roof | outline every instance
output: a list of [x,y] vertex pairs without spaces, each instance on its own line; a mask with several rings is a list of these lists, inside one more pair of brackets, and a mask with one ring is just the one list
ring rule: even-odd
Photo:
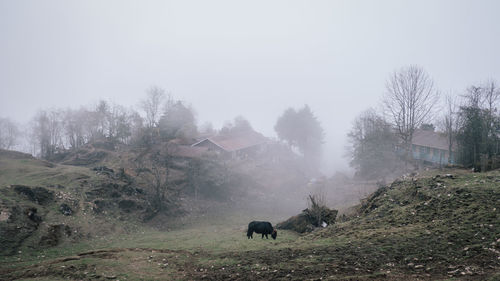
[[255,146],[269,142],[268,139],[261,134],[257,132],[253,131],[247,131],[243,132],[235,133],[219,135],[207,138],[200,141],[192,145],[194,147],[203,145],[204,142],[210,142],[214,144],[224,150],[228,152],[236,151]]
[[[439,132],[433,132],[435,131],[416,129],[413,135],[412,144],[426,147],[437,148],[443,150],[448,150],[448,140],[446,134]],[[451,150],[454,151],[456,147],[454,143]]]

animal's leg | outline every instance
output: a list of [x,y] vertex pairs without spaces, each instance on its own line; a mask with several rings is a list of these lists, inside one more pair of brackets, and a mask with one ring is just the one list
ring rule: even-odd
[[268,238],[268,234],[265,234],[266,238],[267,240]]
[[264,238],[264,234],[262,234],[262,240]]

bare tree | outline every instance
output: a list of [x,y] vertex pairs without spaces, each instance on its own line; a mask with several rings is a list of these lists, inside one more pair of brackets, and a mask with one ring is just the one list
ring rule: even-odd
[[146,92],[147,95],[145,99],[140,102],[140,108],[145,112],[146,116],[146,126],[149,128],[153,128],[157,126],[159,121],[160,115],[160,109],[163,104],[163,101],[165,97],[165,90],[155,86],[151,86]]
[[315,226],[319,227],[322,226],[324,211],[326,209],[326,194],[323,189],[322,191],[319,191],[314,194],[309,194],[307,203],[308,205],[308,213],[311,217],[311,218],[315,220]]
[[43,158],[49,158],[53,156],[57,149],[63,148],[62,133],[63,128],[62,119],[62,112],[54,110],[49,111],[41,111],[34,117],[33,122],[33,129],[35,133],[36,138],[38,142],[40,151],[40,156]]
[[387,92],[384,98],[383,103],[387,112],[391,118],[398,135],[401,140],[405,150],[405,161],[407,162],[409,158],[412,140],[415,129],[430,118],[437,103],[439,95],[435,88],[432,80],[424,70],[420,67],[413,65],[395,72],[388,81],[386,85]]
[[63,115],[63,122],[64,132],[66,139],[66,141],[71,149],[77,149],[82,146],[85,142],[84,135],[84,129],[85,111],[84,109],[76,110],[67,109]]
[[137,158],[134,162],[136,173],[147,186],[150,194],[149,201],[154,208],[154,212],[155,214],[162,211],[167,207],[167,203],[170,198],[169,197],[174,191],[174,186],[170,179],[170,167],[172,164],[171,148],[165,146],[162,151],[154,152],[150,157],[144,158],[145,157]]
[[141,100],[140,107],[145,113],[146,117],[146,127],[149,134],[151,144],[153,142],[155,135],[159,137],[159,121],[161,113],[161,107],[165,98],[165,90],[155,86],[151,86],[146,92],[147,95],[145,99]]
[[16,141],[19,135],[19,131],[18,128],[14,122],[7,118],[0,118],[0,148],[3,149],[11,149],[16,145]]
[[457,105],[455,97],[451,95],[446,95],[445,100],[445,107],[443,119],[442,119],[444,130],[447,136],[448,148],[448,164],[452,164],[452,150],[456,135],[458,122],[457,117],[458,119],[457,112]]
[[486,82],[482,88],[483,96],[483,102],[485,103],[484,107],[491,113],[493,113],[500,99],[500,88],[498,88],[497,83],[493,80],[488,80],[490,81]]

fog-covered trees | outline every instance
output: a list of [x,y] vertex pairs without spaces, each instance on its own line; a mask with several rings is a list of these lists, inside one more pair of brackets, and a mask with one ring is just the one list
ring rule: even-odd
[[317,165],[320,159],[321,147],[324,137],[323,130],[319,122],[310,109],[306,104],[304,107],[298,110],[291,108],[286,109],[284,113],[279,117],[274,128],[279,138],[289,144],[290,146],[298,148],[299,150],[304,156],[307,162],[313,165]]
[[[142,117],[135,109],[126,108],[120,105],[101,100],[94,105],[77,109],[51,109],[39,111],[32,119],[28,131],[25,135],[30,146],[30,152],[44,158],[51,158],[54,154],[70,149],[77,149],[88,143],[107,141],[140,146],[148,146],[154,143],[175,138],[182,138],[187,140],[196,137],[197,133],[196,121],[193,109],[189,106],[182,102],[171,98],[166,99],[164,90],[157,87],[151,87],[138,107],[145,113]],[[17,129],[9,119],[0,119],[0,147],[7,148],[12,148],[14,141],[18,134]]]
[[490,82],[480,86],[471,86],[467,91],[463,105],[460,108],[458,114],[458,129],[457,133],[458,151],[459,162],[466,166],[475,168],[478,170],[490,169],[492,164],[498,161],[498,157],[500,150],[500,116],[498,110],[498,104],[500,100],[500,89],[496,86],[495,82]]
[[163,139],[171,139],[175,138],[190,139],[195,137],[197,133],[196,122],[193,109],[189,106],[186,106],[182,101],[176,101],[169,99],[166,104],[163,113],[160,118],[159,122],[160,134]]
[[159,120],[161,112],[161,108],[165,99],[165,90],[155,86],[153,86],[146,91],[146,97],[140,103],[140,107],[145,113],[145,118],[147,128],[152,128],[157,127]]
[[87,115],[85,109],[76,110],[66,109],[63,114],[63,121],[64,133],[66,141],[69,146],[69,148],[76,149],[80,147],[86,143],[86,134],[84,130],[85,128],[86,119]]
[[409,66],[393,73],[387,83],[387,92],[383,100],[386,112],[389,115],[397,134],[401,141],[406,153],[406,160],[410,155],[410,150],[414,132],[420,125],[428,120],[439,99],[438,93],[435,89],[432,80],[424,70],[417,66]]
[[11,120],[7,118],[0,118],[0,148],[3,149],[11,149],[16,145],[19,135],[19,131],[17,125]]
[[62,135],[63,124],[62,121],[62,112],[57,110],[53,110],[49,111],[39,111],[32,121],[34,134],[39,148],[41,158],[48,158],[52,157],[55,153],[57,149],[63,148]]
[[[452,150],[455,142],[458,125],[457,106],[456,98],[450,95],[445,96],[445,101],[443,115],[441,121],[443,130],[446,134],[447,138],[448,151],[448,155],[452,155]],[[452,164],[452,157],[448,157],[448,164]]]
[[360,114],[355,120],[352,128],[348,135],[349,142],[350,146],[348,152],[349,152],[350,164],[356,171],[357,175],[363,178],[380,178],[393,172],[397,164],[398,159],[394,149],[397,143],[397,138],[392,129],[390,123],[386,122],[382,116],[376,113],[374,109],[369,109]]
[[123,142],[128,144],[132,138],[134,133],[141,134],[142,121],[139,116],[135,111],[126,109],[118,104],[111,104],[105,101],[99,101],[96,106],[90,108],[70,109],[63,110],[57,109],[39,111],[32,120],[31,124],[32,134],[40,155],[42,158],[49,158],[59,150],[70,149],[77,149],[89,142],[104,141],[102,140]]
[[235,134],[243,132],[252,131],[253,129],[249,121],[242,116],[236,116],[232,122],[226,122],[219,132],[221,134]]

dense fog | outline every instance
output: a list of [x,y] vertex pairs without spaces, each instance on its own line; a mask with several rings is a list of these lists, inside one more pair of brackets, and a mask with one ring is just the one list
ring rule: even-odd
[[400,68],[415,64],[421,66],[433,80],[437,90],[457,96],[464,94],[470,85],[477,85],[499,76],[499,25],[495,24],[497,1],[482,1],[476,5],[463,1],[421,1],[405,4],[395,1],[370,2],[318,1],[311,3],[288,1],[237,3],[230,1],[151,1],[141,4],[131,1],[94,1],[76,2],[54,1],[1,1],[0,6],[0,31],[3,43],[0,47],[0,117],[17,122],[22,132],[39,110],[57,109],[78,111],[81,107],[94,108],[101,100],[139,111],[139,104],[150,87],[158,87],[193,110],[198,127],[210,121],[217,130],[237,116],[242,116],[259,132],[269,137],[277,137],[274,126],[279,116],[288,108],[300,108],[307,104],[325,130],[321,170],[331,176],[338,170],[349,173],[347,161],[344,157],[348,133],[356,116],[368,107],[381,107],[381,98],[387,91],[386,84],[392,73]]

